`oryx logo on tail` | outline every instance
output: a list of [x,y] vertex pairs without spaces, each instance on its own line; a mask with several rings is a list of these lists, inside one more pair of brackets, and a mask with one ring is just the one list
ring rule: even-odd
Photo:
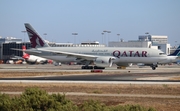
[[26,23],[25,22],[25,27],[29,37],[32,47],[33,48],[43,47],[48,46],[45,42],[38,34],[31,26],[30,24]]

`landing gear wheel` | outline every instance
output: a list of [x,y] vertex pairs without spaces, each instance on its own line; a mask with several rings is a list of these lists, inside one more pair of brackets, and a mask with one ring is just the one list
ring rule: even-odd
[[152,67],[152,70],[155,70],[156,68],[157,67]]
[[85,69],[84,65],[83,67],[82,65],[81,69]]
[[102,67],[94,66],[94,69],[105,69],[105,67]]
[[82,66],[81,69],[93,69],[93,66]]

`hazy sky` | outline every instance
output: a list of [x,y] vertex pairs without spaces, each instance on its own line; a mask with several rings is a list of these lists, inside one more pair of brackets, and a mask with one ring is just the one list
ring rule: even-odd
[[[28,36],[23,34],[21,31],[25,30],[24,23],[30,23],[41,36],[46,39],[50,41],[59,42],[74,42],[79,43],[85,41],[97,41],[102,42],[102,33],[104,29],[112,32],[105,35],[103,41],[109,37],[109,41],[117,41],[118,39],[117,33],[121,35],[118,37],[126,41],[131,40],[137,40],[139,35],[142,35],[148,32],[153,35],[167,35],[169,43],[173,45],[176,43],[180,43],[180,0],[0,0],[0,36],[5,37],[10,36],[23,39],[28,40]],[[71,34],[75,32],[79,34],[76,37]],[[44,33],[48,33],[45,37]]]

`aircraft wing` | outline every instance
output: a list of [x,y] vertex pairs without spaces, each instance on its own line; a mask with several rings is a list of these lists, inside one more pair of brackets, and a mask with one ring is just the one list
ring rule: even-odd
[[[46,49],[39,49],[41,50],[33,49],[29,49],[24,51],[24,50],[20,49],[10,48],[13,50],[23,51],[27,53],[28,53],[36,55],[38,52],[39,54],[43,52],[41,51],[44,51],[52,53],[58,55],[58,54],[61,55],[67,55],[67,57],[74,57],[78,59],[93,60],[101,56],[90,55],[86,54],[75,53],[60,51],[54,51]],[[114,60],[115,58],[116,57],[110,56],[110,58]]]
[[41,53],[41,51],[32,49],[33,50],[29,49],[31,50],[25,50],[21,49],[11,48],[13,50],[22,51],[23,53],[23,51],[27,53],[29,52],[32,53]]
[[[50,52],[54,54],[55,54],[59,55],[57,54],[63,55],[67,55],[67,57],[76,57],[78,59],[84,59],[89,60],[93,60],[101,56],[90,55],[86,54],[75,53],[60,51],[55,51],[44,49],[40,49],[41,51],[45,51]],[[110,58],[114,59],[116,58],[112,56]]]

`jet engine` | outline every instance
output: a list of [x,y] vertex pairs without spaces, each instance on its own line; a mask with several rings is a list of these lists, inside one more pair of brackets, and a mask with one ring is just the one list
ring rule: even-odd
[[112,63],[112,58],[110,57],[100,57],[96,58],[94,62],[96,66],[103,67],[111,67],[113,62]]

